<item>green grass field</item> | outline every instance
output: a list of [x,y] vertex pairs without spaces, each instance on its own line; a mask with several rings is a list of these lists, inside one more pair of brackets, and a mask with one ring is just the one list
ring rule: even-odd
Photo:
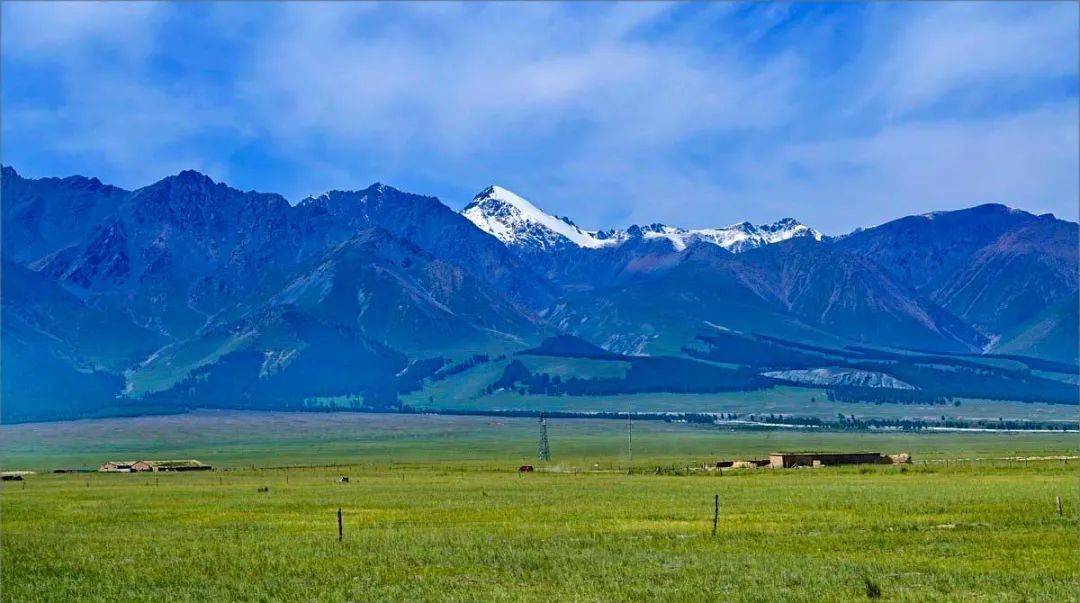
[[832,402],[827,399],[825,391],[810,388],[778,387],[762,391],[703,394],[660,393],[601,396],[562,396],[522,395],[512,391],[501,391],[486,395],[463,396],[461,390],[469,387],[458,381],[428,387],[425,391],[403,397],[408,403],[418,407],[437,409],[583,411],[624,411],[629,408],[636,412],[703,412],[766,415],[770,413],[827,419],[834,419],[838,413],[865,418],[906,418],[936,420],[943,415],[949,418],[995,420],[999,418],[1038,421],[1076,421],[1078,407],[1070,405],[991,400],[961,400],[961,405],[911,405]]
[[[888,600],[1072,600],[1080,586],[1076,460],[1004,461],[1006,457],[1077,455],[1076,434],[907,434],[730,431],[696,425],[636,422],[632,463],[626,454],[625,425],[619,421],[557,420],[549,425],[553,461],[522,477],[514,469],[535,454],[535,420],[403,415],[202,412],[189,415],[0,426],[0,451],[5,469],[95,466],[110,457],[196,458],[216,464],[213,472],[182,474],[78,474],[29,476],[24,482],[5,482],[0,497],[4,601],[129,600],[858,600],[879,592]],[[911,451],[914,465],[685,473],[685,467],[722,458],[759,456],[774,449]],[[711,536],[714,494],[721,500],[717,535]],[[343,509],[344,542],[337,542],[336,509]],[[1063,517],[1056,512],[1055,496],[1063,499]],[[334,483],[338,475],[349,475],[350,484]]]
[[[0,426],[0,460],[5,470],[71,468],[95,468],[107,459],[164,458],[196,458],[223,468],[269,467],[295,465],[372,463],[423,464],[447,462],[504,468],[532,460],[536,453],[537,425],[535,419],[519,418],[352,413],[315,413],[202,411],[189,414]],[[636,421],[634,425],[634,462],[683,465],[736,456],[754,456],[787,449],[908,451],[921,460],[1077,454],[1080,443],[1075,433],[889,433],[774,431],[737,431],[693,424]],[[584,466],[597,463],[606,468],[627,468],[625,424],[618,420],[550,420],[551,445],[557,461]]]
[[[439,381],[426,381],[422,389],[402,396],[404,402],[413,406],[432,409],[586,411],[625,411],[628,407],[637,412],[706,412],[766,415],[777,414],[834,419],[838,413],[865,418],[901,418],[937,420],[943,415],[951,418],[979,420],[1077,421],[1077,406],[1072,405],[993,400],[961,399],[959,405],[910,405],[830,402],[824,389],[780,386],[758,391],[740,391],[704,394],[661,393],[600,396],[559,396],[525,395],[505,390],[486,395],[484,389],[497,380],[510,359],[479,364],[461,373]],[[619,376],[625,373],[629,363],[618,361],[522,355],[516,357],[532,370],[564,377],[573,374],[590,378]],[[346,406],[346,400],[341,400],[336,406]],[[333,401],[325,401],[325,406],[334,406]]]

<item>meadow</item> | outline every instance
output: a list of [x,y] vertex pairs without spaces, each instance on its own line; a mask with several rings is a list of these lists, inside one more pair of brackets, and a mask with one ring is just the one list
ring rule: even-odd
[[[486,410],[607,411],[664,412],[669,411],[750,414],[760,415],[777,414],[833,419],[839,414],[863,418],[936,420],[942,417],[976,420],[1076,421],[1078,407],[1074,404],[957,398],[959,405],[850,403],[829,400],[825,388],[778,386],[762,390],[707,393],[648,393],[586,396],[523,394],[511,388],[488,393],[485,389],[499,378],[510,359],[504,359],[479,364],[444,380],[425,380],[422,388],[401,396],[402,401],[414,407],[429,409]],[[620,361],[526,355],[515,356],[531,370],[562,377],[605,378],[619,376],[626,372],[629,363]],[[348,399],[331,399],[317,402],[327,406],[348,407]],[[1007,362],[991,359],[985,362]]]
[[[166,458],[197,458],[221,468],[241,468],[364,463],[414,465],[449,463],[499,468],[516,467],[535,458],[538,432],[536,419],[500,417],[384,414],[344,412],[321,413],[220,411],[203,410],[189,414],[0,425],[0,462],[5,470],[49,471],[56,468],[96,468],[107,459]],[[695,464],[720,458],[761,456],[775,450],[879,450],[883,452],[909,452],[922,460],[960,459],[1077,454],[1080,443],[1075,433],[991,433],[827,432],[786,430],[742,431],[695,424],[635,421],[633,431],[633,464]],[[561,463],[623,469],[628,468],[626,425],[624,421],[588,419],[568,420],[549,420],[549,430],[554,458]]]
[[[732,431],[686,424],[635,422],[633,458],[627,456],[624,422],[596,420],[551,421],[551,463],[535,462],[536,420],[404,415],[202,412],[189,415],[0,426],[0,451],[5,469],[93,466],[110,457],[193,457],[215,464],[215,471],[183,474],[42,474],[2,485],[2,593],[4,600],[859,600],[1070,600],[1080,586],[1076,460],[1019,460],[1014,457],[1077,455],[1076,434],[911,434]],[[757,457],[773,449],[870,450],[913,453],[915,465],[784,470],[686,471],[718,458]],[[712,532],[714,495],[721,503],[715,536]],[[337,540],[337,509],[343,513],[343,541]],[[536,464],[537,472],[518,475],[521,463]]]

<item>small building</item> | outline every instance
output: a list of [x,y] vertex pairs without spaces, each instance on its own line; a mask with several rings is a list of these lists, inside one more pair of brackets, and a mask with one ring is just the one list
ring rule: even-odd
[[162,472],[199,471],[208,471],[212,469],[212,466],[193,459],[185,460],[144,461],[150,467],[149,471]]
[[880,453],[873,452],[832,453],[812,452],[775,452],[769,454],[769,466],[773,468],[812,467],[859,464],[892,464],[894,459]]
[[97,471],[104,472],[164,472],[199,471],[212,470],[211,466],[193,459],[185,460],[150,460],[128,461],[107,461]]
[[107,461],[99,467],[98,472],[123,472],[127,473],[132,471],[132,467],[137,461]]

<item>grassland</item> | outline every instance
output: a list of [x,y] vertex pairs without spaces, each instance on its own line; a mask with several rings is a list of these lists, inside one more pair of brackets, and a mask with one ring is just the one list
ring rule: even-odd
[[[0,460],[5,470],[95,467],[108,458],[197,458],[219,467],[233,468],[323,464],[388,463],[402,464],[451,462],[503,468],[531,461],[536,451],[537,425],[534,419],[352,413],[314,413],[202,411],[190,414],[45,423],[0,426]],[[1077,454],[1080,444],[1075,433],[854,433],[786,431],[738,431],[691,424],[638,421],[634,425],[634,463],[695,464],[711,459],[765,454],[776,449],[862,449],[889,452],[907,451],[924,460]],[[551,446],[559,462],[624,469],[628,466],[625,424],[617,420],[550,420]]]
[[[939,420],[943,415],[951,419],[984,420],[1025,420],[1043,422],[1076,421],[1077,405],[961,398],[959,406],[850,403],[828,401],[825,389],[781,386],[763,390],[697,394],[661,393],[598,396],[562,396],[524,395],[512,390],[485,393],[484,389],[498,379],[509,360],[505,359],[480,364],[444,380],[425,382],[423,389],[402,396],[402,401],[412,406],[432,409],[586,411],[625,411],[628,407],[637,412],[708,412],[764,415],[777,414],[833,419],[839,414],[868,418]],[[629,364],[621,361],[523,355],[517,357],[532,370],[562,376],[574,374],[590,378],[622,376]],[[348,400],[323,401],[324,406],[348,406]],[[1014,361],[990,359],[1006,364]]]
[[584,379],[607,378],[619,378],[624,377],[630,368],[630,362],[618,360],[599,360],[595,359],[529,355],[525,354],[517,357],[531,371],[535,373],[545,373],[563,378],[575,377]]
[[[218,471],[194,474],[37,475],[2,487],[3,600],[754,600],[857,600],[879,589],[886,600],[1070,600],[1079,586],[1076,461],[1014,461],[1004,457],[1077,454],[1077,439],[1071,434],[912,434],[736,432],[683,424],[635,423],[633,462],[626,457],[624,424],[597,420],[553,421],[550,430],[553,462],[521,477],[514,469],[535,454],[536,423],[532,420],[429,416],[204,412],[187,415],[0,427],[0,451],[5,469],[95,465],[107,457],[195,457],[216,464]],[[921,464],[896,466],[686,473],[683,467],[722,457],[759,455],[775,448],[910,451]],[[718,534],[711,536],[713,495],[720,497]],[[344,541],[337,542],[336,509],[344,514]],[[676,467],[681,475],[655,474],[657,466]],[[304,468],[266,468],[286,464],[337,464]],[[1064,517],[1057,516],[1054,496],[1062,496]],[[339,474],[351,477],[349,484],[334,483]]]
[[[402,396],[403,401],[416,407],[439,409],[465,409],[476,410],[497,409],[581,411],[625,411],[628,407],[637,412],[713,412],[766,415],[771,413],[832,419],[839,413],[865,418],[905,418],[935,420],[944,415],[950,418],[975,419],[1024,419],[1032,421],[1076,421],[1078,407],[1070,405],[1009,401],[961,399],[960,406],[851,403],[829,401],[824,390],[814,388],[780,387],[757,391],[697,394],[660,393],[601,396],[560,396],[526,395],[506,390],[485,395],[483,388],[496,380],[502,371],[500,363],[485,363],[450,379],[426,384],[424,389]],[[618,363],[609,362],[612,371]]]

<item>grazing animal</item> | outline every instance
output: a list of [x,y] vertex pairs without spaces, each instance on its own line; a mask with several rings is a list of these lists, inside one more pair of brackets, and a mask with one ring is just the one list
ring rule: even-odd
[[337,479],[337,483],[349,483],[350,481],[349,477],[347,476],[341,476]]
[[265,487],[259,487],[257,491],[260,492],[269,492],[269,487],[263,486]]
[[531,465],[523,465],[518,468],[518,473],[524,473],[533,472],[535,468]]

